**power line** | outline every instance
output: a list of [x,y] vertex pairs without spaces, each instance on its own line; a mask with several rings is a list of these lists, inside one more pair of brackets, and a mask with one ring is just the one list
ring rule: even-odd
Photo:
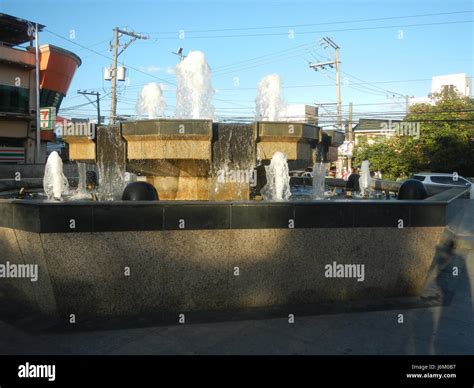
[[[421,82],[432,81],[432,78],[427,78],[423,79],[398,80],[388,81],[375,81],[356,83],[351,82],[351,85],[364,85],[368,83],[373,84],[387,84],[400,83],[417,82]],[[333,87],[334,85],[333,83],[329,84],[317,84],[295,85],[282,85],[281,88],[284,89],[302,88],[325,87]],[[218,88],[219,92],[223,91],[256,90],[256,87],[236,87],[232,88]],[[389,102],[385,104],[390,104]],[[356,105],[358,104],[353,104]]]
[[296,58],[300,58],[308,51],[303,50],[298,53],[292,53],[292,55],[280,56],[274,59],[269,59],[264,61],[258,62],[241,67],[236,67],[238,68],[231,69],[224,71],[217,71],[214,77],[219,77],[225,75],[240,72],[238,73],[248,70],[261,66],[281,61],[282,60]]
[[[370,85],[373,83],[368,82],[349,73],[345,71],[341,71],[342,73],[347,75],[361,82],[360,87],[353,87],[354,84],[346,84],[348,87],[364,92],[364,89],[367,90],[367,93],[379,94],[379,95],[387,93],[390,95],[390,94],[395,95],[399,95],[405,97],[405,96],[399,93],[395,92],[376,86],[372,88],[366,85]],[[316,52],[315,55],[319,56]]]
[[[92,52],[109,60],[113,60],[113,58],[82,45],[67,38],[51,31],[47,29],[42,30],[45,31],[60,38],[69,42],[79,47],[81,47]],[[164,82],[171,85],[176,86],[176,84],[159,77],[153,75],[149,73],[142,71],[139,69],[129,65],[125,67],[138,72],[153,78]],[[221,101],[228,104],[241,105],[230,101],[214,98],[214,100]],[[121,64],[125,66],[123,62],[116,62]]]
[[[43,29],[43,31],[45,31],[57,37],[67,41],[77,46],[90,51],[100,56],[109,60],[113,60],[113,58],[112,57],[101,53],[88,47],[82,45],[65,37],[51,31],[51,30],[47,29]],[[138,72],[158,80],[160,80],[166,83],[173,85],[175,85],[174,83],[170,82],[165,79],[158,77],[146,72],[142,71],[139,69],[129,65],[127,65],[127,68]],[[123,62],[117,62],[120,64],[125,65]]]
[[305,50],[310,47],[315,45],[312,41],[307,43],[303,44],[290,48],[273,52],[244,60],[225,65],[220,66],[213,69],[213,73],[224,70],[226,71],[230,68],[238,66],[242,64],[245,66],[251,62],[264,60],[269,57],[279,56],[292,51],[299,50],[297,51]]
[[[474,20],[456,20],[458,21],[438,22],[425,23],[405,24],[397,25],[381,26],[365,27],[361,27],[342,29],[325,30],[311,31],[306,31],[298,32],[298,35],[315,34],[337,32],[359,31],[368,30],[374,30],[396,28],[403,28],[440,25],[447,25],[467,23],[472,23]],[[209,39],[230,38],[253,37],[276,36],[285,36],[289,34],[286,32],[279,33],[271,33],[249,34],[221,35],[196,36],[186,37],[186,39]],[[172,37],[161,37],[160,40],[174,40],[178,38]]]
[[[269,29],[288,28],[306,27],[313,26],[327,25],[340,24],[355,23],[366,22],[381,21],[399,19],[412,18],[447,15],[466,13],[472,13],[472,10],[468,10],[464,11],[458,11],[438,13],[424,14],[413,15],[397,16],[386,17],[365,19],[356,19],[340,21],[328,22],[301,24],[285,25],[273,26],[251,27],[228,28],[222,29],[194,30],[184,31],[187,33],[196,33],[219,32],[234,31],[257,30]],[[177,31],[167,31],[161,32],[150,32],[150,34],[176,34]]]
[[[62,111],[67,110],[71,110],[79,108],[85,106],[91,105],[91,102],[87,102],[87,103],[80,104],[75,106],[66,107],[62,108],[59,109]],[[105,98],[110,95],[110,92],[99,98],[99,101],[103,100]]]
[[[100,93],[98,92],[83,90],[78,90],[77,93],[85,96],[91,104],[94,104],[95,103],[97,111],[97,124],[101,125],[100,105]],[[88,96],[95,96],[96,98],[96,102],[89,100]]]
[[[225,75],[237,71],[244,71],[254,67],[263,65],[274,62],[269,58],[271,61],[258,63],[243,68],[239,68],[239,64],[248,63],[259,60],[261,61],[266,59],[263,58],[269,57],[276,54],[280,54],[305,47],[311,46],[311,43],[307,43],[296,47],[267,54],[257,57],[227,65],[221,66],[214,69],[214,76]],[[363,85],[370,84],[374,84],[379,82],[373,82],[369,83],[365,81],[362,83],[351,83],[350,87],[355,90],[368,93],[372,93],[378,95],[383,95],[378,91]],[[154,78],[165,82],[174,86],[174,83],[170,82],[166,79],[156,77],[148,73],[132,68]],[[254,88],[232,88],[230,89],[219,89],[219,91],[232,90],[232,91],[250,89]],[[399,94],[401,93],[393,92],[385,89],[377,88],[389,94]],[[302,86],[284,86],[281,88],[304,87],[313,87],[310,85],[306,85]],[[126,88],[129,89],[134,89],[140,87],[146,83],[136,85]],[[225,72],[219,74],[219,71],[228,70],[234,66],[233,70]],[[315,85],[313,86],[328,86],[330,85]],[[101,55],[101,53],[93,52],[96,54]],[[388,81],[385,83],[389,83],[392,81]],[[399,83],[403,81],[395,81]],[[355,87],[360,85],[360,88]],[[109,57],[102,55],[107,58]],[[349,73],[344,73],[349,75]],[[353,76],[354,78],[358,77]]]

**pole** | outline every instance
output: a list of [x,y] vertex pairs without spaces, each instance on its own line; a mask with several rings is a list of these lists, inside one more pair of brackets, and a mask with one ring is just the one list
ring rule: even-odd
[[[114,31],[113,48],[113,58],[111,80],[111,91],[112,97],[111,102],[109,123],[113,125],[116,123],[117,98],[116,94],[117,84],[117,66],[118,56],[126,50],[132,42],[133,43],[136,39],[149,39],[149,37],[141,34],[128,31],[120,29],[116,27],[112,30]],[[118,50],[119,48],[119,41],[120,35],[126,35],[131,37],[131,40],[121,47],[120,53]]]
[[340,74],[339,53],[339,48],[338,46],[335,50],[335,55],[336,77],[336,86],[337,108],[337,128],[341,130],[341,102],[340,81]]
[[40,80],[39,73],[40,75],[39,66],[39,48],[38,29],[38,25],[36,22],[35,27],[35,77],[36,83],[35,81],[36,91],[36,144],[35,161],[38,165],[40,163],[41,143],[40,113]]
[[[352,141],[354,140],[353,137],[352,123],[353,117],[353,104],[351,101],[349,104],[349,114],[348,125],[349,141],[353,142]],[[350,157],[348,157],[348,170],[349,172],[352,168],[352,158]]]
[[95,96],[96,96],[96,102],[95,102],[97,110],[97,122],[99,126],[101,124],[100,109],[100,93],[98,92],[90,92],[86,90],[83,91],[79,90],[76,93],[84,95],[91,104],[94,104],[94,102],[87,97],[88,95]]
[[309,67],[315,70],[321,69],[325,70],[326,66],[332,67],[335,66],[336,72],[336,90],[337,106],[337,110],[336,129],[342,130],[341,103],[340,77],[340,70],[339,51],[340,47],[333,41],[328,37],[324,37],[321,43],[324,48],[331,47],[335,50],[335,57],[334,61],[329,61],[317,63],[310,63]]
[[96,94],[97,113],[97,121],[99,126],[101,124],[100,107],[100,103],[99,98],[100,94],[98,91]]
[[116,94],[117,78],[117,62],[118,54],[119,36],[119,32],[117,26],[114,30],[113,51],[113,55],[111,87],[111,95],[112,95],[111,99],[110,116],[109,121],[111,125],[115,124],[116,120],[116,110],[117,98]]
[[349,133],[349,141],[353,141],[354,140],[353,137],[352,125],[353,115],[353,104],[351,101],[349,104],[349,129],[348,127]]

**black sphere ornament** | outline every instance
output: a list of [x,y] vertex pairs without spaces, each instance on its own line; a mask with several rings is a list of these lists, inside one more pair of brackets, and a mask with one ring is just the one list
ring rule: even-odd
[[149,183],[145,182],[132,182],[127,185],[124,191],[122,196],[122,200],[127,201],[150,201],[159,200],[158,194],[154,186]]
[[423,183],[415,179],[409,179],[402,183],[399,189],[397,198],[400,200],[422,200],[427,198],[427,193]]

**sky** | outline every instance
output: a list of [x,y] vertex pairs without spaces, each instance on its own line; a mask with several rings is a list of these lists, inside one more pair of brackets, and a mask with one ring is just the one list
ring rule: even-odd
[[327,35],[340,46],[342,111],[346,119],[349,101],[354,104],[354,118],[377,112],[400,112],[405,110],[405,96],[426,96],[431,90],[431,76],[455,73],[473,74],[473,1],[456,0],[448,1],[405,0],[363,1],[336,0],[332,1],[245,1],[165,1],[13,0],[0,0],[0,12],[31,20],[47,26],[40,36],[40,44],[50,43],[74,52],[82,59],[82,63],[61,106],[63,114],[76,117],[94,117],[96,111],[93,105],[77,106],[87,103],[86,97],[77,94],[78,89],[100,91],[102,115],[108,115],[110,82],[103,80],[103,68],[111,65],[110,43],[114,26],[149,35],[149,39],[134,41],[118,59],[128,68],[127,81],[119,83],[118,114],[135,115],[137,98],[141,88],[150,81],[160,83],[164,86],[167,106],[166,115],[173,115],[175,104],[175,77],[172,70],[180,58],[171,53],[182,46],[185,54],[191,50],[203,50],[213,73],[214,99],[217,115],[223,118],[249,117],[254,115],[256,91],[259,80],[267,74],[279,74],[282,80],[284,100],[289,103],[324,104],[319,113],[328,123],[334,119],[336,92],[333,68],[316,72],[309,67],[309,63],[334,59],[334,49],[322,47],[318,42]]

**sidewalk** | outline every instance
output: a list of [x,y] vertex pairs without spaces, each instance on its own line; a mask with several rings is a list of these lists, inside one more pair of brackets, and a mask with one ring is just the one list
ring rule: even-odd
[[456,245],[459,249],[474,250],[474,199],[462,199],[456,200],[455,207],[455,215],[446,227],[447,231],[456,241]]

